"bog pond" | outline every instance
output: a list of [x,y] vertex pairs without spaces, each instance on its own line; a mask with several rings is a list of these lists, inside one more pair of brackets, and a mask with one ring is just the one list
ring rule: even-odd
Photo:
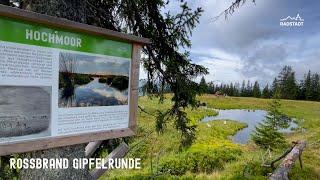
[[77,107],[98,106],[107,106],[122,105],[127,104],[128,100],[128,89],[122,90],[122,91],[118,89],[104,83],[100,83],[98,78],[93,78],[93,80],[87,84],[82,85],[74,87],[74,89],[70,90],[71,92],[64,90],[63,88],[59,90],[59,107]]
[[[250,139],[250,134],[254,131],[256,126],[265,119],[266,115],[267,115],[267,111],[261,110],[247,110],[237,109],[233,109],[231,110],[216,110],[218,111],[218,115],[214,116],[208,116],[202,119],[202,122],[206,122],[214,120],[232,120],[242,122],[247,124],[248,126],[245,128],[240,130],[233,136],[232,137],[232,141],[236,143],[242,144],[246,144]],[[286,133],[288,133],[292,131],[292,129],[297,128],[298,125],[292,121],[291,120],[289,128],[283,129],[282,128],[281,132]]]

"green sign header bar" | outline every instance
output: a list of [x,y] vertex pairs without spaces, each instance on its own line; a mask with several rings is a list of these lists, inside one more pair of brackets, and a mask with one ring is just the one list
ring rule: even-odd
[[129,43],[115,41],[106,39],[102,37],[80,33],[75,33],[61,29],[57,28],[50,28],[45,26],[32,23],[28,23],[18,20],[5,17],[0,17],[0,40],[5,41],[24,44],[32,45],[55,48],[84,52],[98,54],[121,57],[127,58],[131,58],[132,49],[132,45]]

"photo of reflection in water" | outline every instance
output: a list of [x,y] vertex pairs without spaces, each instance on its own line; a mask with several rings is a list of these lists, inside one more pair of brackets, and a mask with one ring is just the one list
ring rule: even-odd
[[60,53],[59,62],[59,108],[74,107],[105,106],[124,105],[128,105],[128,91],[129,79],[130,59],[115,57],[104,58],[80,54],[66,53]]

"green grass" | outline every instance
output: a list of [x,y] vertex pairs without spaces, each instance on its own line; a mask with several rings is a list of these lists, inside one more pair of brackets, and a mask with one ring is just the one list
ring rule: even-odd
[[[142,112],[138,113],[138,131],[136,136],[130,140],[129,144],[131,147],[138,144],[135,148],[131,150],[127,157],[136,157],[142,159],[142,169],[138,170],[113,170],[103,176],[101,179],[148,179],[152,178],[159,179],[266,179],[266,174],[271,170],[266,168],[261,167],[261,160],[266,151],[260,149],[251,143],[244,145],[233,144],[229,137],[234,134],[240,129],[246,127],[246,124],[234,121],[227,121],[226,125],[222,121],[212,121],[204,124],[198,121],[208,115],[216,115],[215,111],[208,109],[210,108],[225,109],[262,109],[267,110],[270,100],[264,99],[227,97],[225,98],[207,95],[199,97],[199,100],[206,103],[209,108],[188,109],[186,111],[193,124],[197,124],[196,140],[189,148],[179,149],[180,135],[174,128],[172,124],[168,124],[166,130],[161,134],[155,133],[155,117]],[[297,118],[297,122],[305,131],[299,129],[295,132],[286,136],[288,142],[296,140],[307,140],[308,144],[306,149],[303,153],[303,162],[304,168],[302,171],[298,166],[298,162],[292,170],[290,175],[291,179],[320,179],[320,102],[315,102],[301,101],[281,100],[282,107],[281,111],[291,117]],[[157,110],[163,111],[171,106],[170,100],[165,100],[163,104],[159,104],[157,98],[151,99],[142,96],[139,100],[139,105],[151,113],[156,113]],[[272,159],[276,157],[283,150],[279,150],[272,153]],[[176,169],[175,173],[167,173],[172,169]]]

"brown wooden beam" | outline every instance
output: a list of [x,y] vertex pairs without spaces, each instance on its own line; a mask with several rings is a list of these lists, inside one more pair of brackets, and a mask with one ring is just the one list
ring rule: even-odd
[[97,148],[99,148],[99,147],[103,141],[96,141],[92,142],[88,143],[88,144],[85,148],[85,155],[88,159],[89,158],[93,155]]
[[[125,143],[123,142],[115,149],[110,153],[106,159],[106,162],[104,166],[108,166],[109,159],[122,158],[126,156],[126,155],[129,151],[129,146]],[[99,179],[99,177],[105,173],[108,169],[96,169],[90,173],[91,176],[93,180],[95,180]]]

